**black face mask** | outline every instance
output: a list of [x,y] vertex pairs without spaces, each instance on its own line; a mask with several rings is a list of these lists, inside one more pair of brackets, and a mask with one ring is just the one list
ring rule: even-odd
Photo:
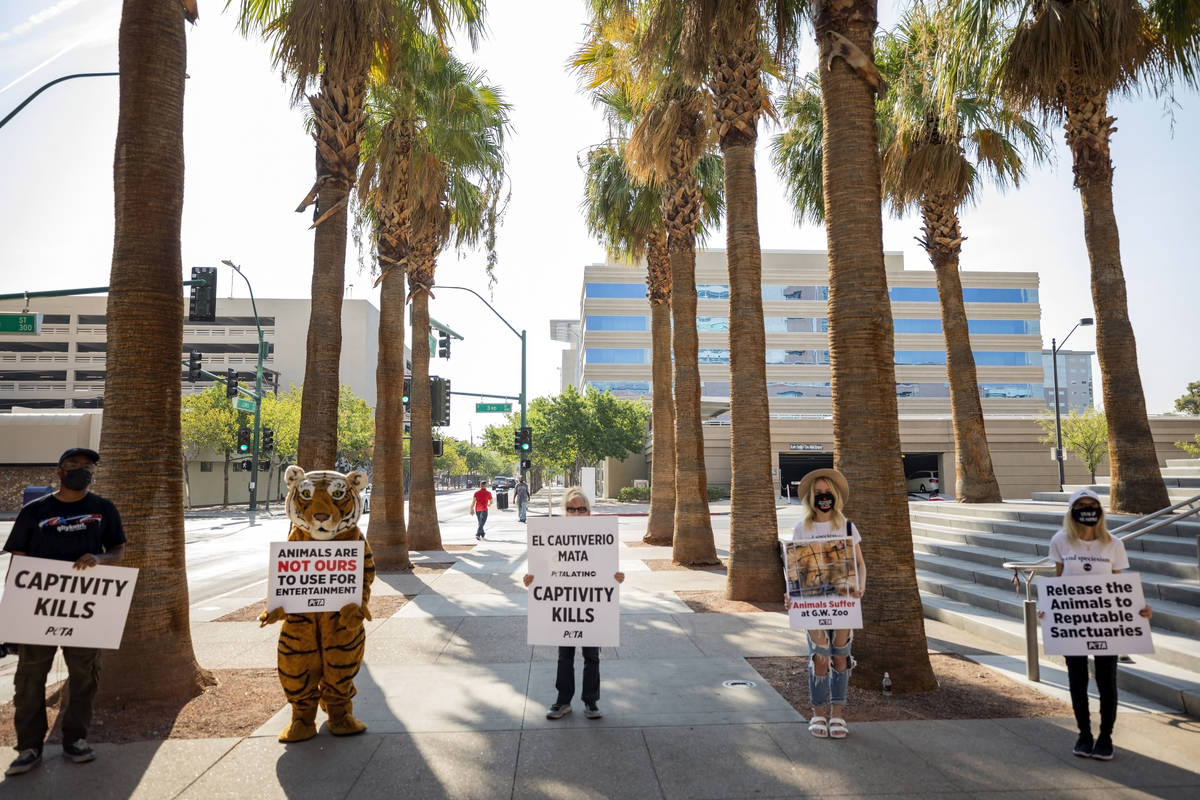
[[831,493],[818,493],[814,495],[814,502],[816,509],[822,512],[827,512],[833,509],[835,504],[835,496]]
[[1091,507],[1077,507],[1071,509],[1071,516],[1079,524],[1089,527],[1094,527],[1099,523],[1102,513],[1100,509]]
[[67,488],[74,491],[81,491],[87,488],[92,481],[92,471],[86,468],[78,468],[65,471],[65,475],[62,480],[62,484]]

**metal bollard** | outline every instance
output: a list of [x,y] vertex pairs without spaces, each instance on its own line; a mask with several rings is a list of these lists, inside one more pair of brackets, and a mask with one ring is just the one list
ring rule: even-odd
[[1035,600],[1026,599],[1023,604],[1023,609],[1025,628],[1026,650],[1027,667],[1026,674],[1028,680],[1035,682],[1040,682],[1040,665],[1039,661],[1037,632],[1038,628],[1037,605]]

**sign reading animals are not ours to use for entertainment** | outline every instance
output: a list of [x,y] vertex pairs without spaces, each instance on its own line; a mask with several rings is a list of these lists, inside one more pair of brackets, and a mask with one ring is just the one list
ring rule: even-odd
[[783,542],[785,559],[785,578],[788,597],[789,626],[794,629],[855,629],[863,627],[860,600],[849,593],[858,586],[857,569],[853,538],[833,538]]
[[619,646],[619,585],[614,577],[619,568],[617,517],[531,517],[527,523],[528,545],[528,573],[535,577],[529,588],[528,643],[533,645]]
[[269,610],[281,607],[288,614],[338,611],[347,604],[361,604],[363,590],[364,542],[360,540],[348,541],[329,540],[325,541],[292,541],[271,543],[267,606]]

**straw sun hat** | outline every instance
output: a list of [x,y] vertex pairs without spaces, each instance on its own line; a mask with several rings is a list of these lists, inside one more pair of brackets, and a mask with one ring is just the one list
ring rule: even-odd
[[843,503],[848,502],[849,492],[847,480],[839,471],[831,468],[813,470],[806,474],[800,482],[797,491],[797,496],[802,499],[808,497],[812,486],[817,480],[824,478],[834,486]]

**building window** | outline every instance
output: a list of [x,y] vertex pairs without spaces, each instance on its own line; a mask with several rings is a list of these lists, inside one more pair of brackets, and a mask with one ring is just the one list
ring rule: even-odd
[[648,396],[651,388],[649,381],[590,381],[586,384],[602,392],[610,392],[613,396],[628,398]]
[[707,317],[697,316],[697,330],[701,332],[727,332],[729,329],[729,324],[728,317]]
[[648,363],[646,350],[641,348],[585,348],[585,361],[589,364],[643,364]]
[[616,316],[588,315],[585,319],[585,326],[587,330],[604,331],[648,331],[646,316]]
[[729,364],[729,349],[708,348],[700,348],[698,351],[698,364]]
[[828,331],[828,319],[823,317],[764,317],[764,328],[768,332],[824,333]]
[[703,300],[729,300],[729,288],[727,285],[711,284],[698,284],[696,288],[697,294],[697,298]]
[[813,285],[763,285],[762,290],[762,300],[769,300],[828,301],[828,287]]
[[585,289],[585,295],[590,298],[613,299],[646,298],[646,284],[602,283],[587,283]]
[[[1010,303],[1038,303],[1038,289],[1000,288],[963,288],[963,297],[965,302]],[[895,287],[889,290],[890,300],[898,302],[936,302],[938,298],[937,290],[933,287]]]
[[806,364],[830,364],[829,350],[781,349],[774,349],[768,348],[766,352],[766,363],[771,365]]
[[209,472],[213,472],[214,466],[214,462],[210,461],[200,461],[200,472],[204,473]]

